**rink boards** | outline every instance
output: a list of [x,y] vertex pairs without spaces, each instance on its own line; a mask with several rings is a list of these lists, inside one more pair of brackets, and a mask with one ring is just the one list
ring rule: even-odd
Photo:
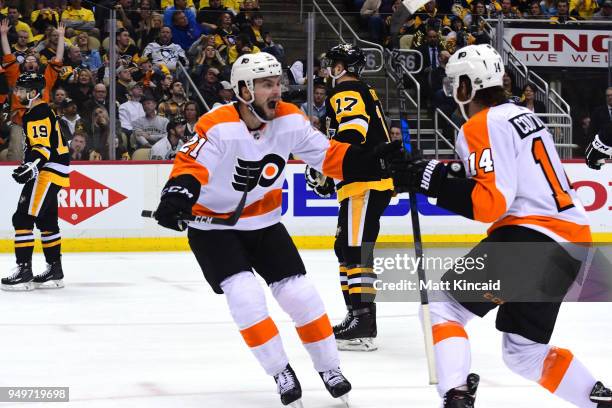
[[[171,169],[171,163],[118,162],[109,164],[76,164],[71,166],[71,186],[59,193],[59,211],[64,251],[135,251],[180,250],[188,248],[184,233],[178,233],[159,227],[153,220],[141,218],[139,213],[144,209],[156,209],[159,195]],[[338,205],[335,199],[321,199],[306,187],[303,164],[292,163],[285,167],[286,180],[283,190],[283,221],[299,248],[332,248]],[[612,242],[612,166],[608,165],[601,171],[590,170],[581,162],[565,163],[566,170],[588,212],[595,240],[599,242]],[[488,225],[462,218],[437,207],[424,196],[419,196],[419,209],[423,237],[425,242],[475,242],[482,238]],[[0,205],[0,252],[13,252],[13,231],[11,217],[17,204],[21,186],[13,182],[11,175],[14,165],[0,165],[0,179],[4,180]],[[403,194],[392,200],[381,222],[381,242],[412,242],[408,197]]]

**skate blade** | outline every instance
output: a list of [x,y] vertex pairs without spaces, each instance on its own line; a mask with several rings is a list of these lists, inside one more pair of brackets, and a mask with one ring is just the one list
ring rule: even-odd
[[304,408],[301,398],[287,405],[288,407],[295,408]]
[[42,289],[56,289],[63,288],[64,286],[63,281],[64,280],[61,279],[57,280],[52,280],[40,283],[34,283],[35,288]]
[[8,285],[4,284],[0,285],[0,289],[7,291],[30,291],[35,289],[34,283],[32,282],[25,282],[27,283],[23,283],[12,285]]
[[342,401],[347,408],[350,408],[349,401],[349,393],[347,393],[339,397],[337,398]]
[[336,340],[338,350],[343,351],[362,351],[367,352],[374,351],[378,349],[377,345],[374,342],[374,338],[356,338],[358,339],[344,340]]

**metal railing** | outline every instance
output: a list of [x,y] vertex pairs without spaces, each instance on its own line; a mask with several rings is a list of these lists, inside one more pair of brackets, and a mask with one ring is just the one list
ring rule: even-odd
[[185,66],[179,61],[177,61],[177,66],[182,72],[184,76],[187,80],[189,86],[185,86],[187,94],[191,86],[198,97],[206,111],[206,112],[210,111],[210,108],[203,97],[198,88],[194,82]]
[[[455,149],[455,142],[460,129],[441,109],[437,108],[434,114],[435,142],[435,146],[434,150],[435,158],[439,158],[439,155],[442,150],[442,154],[447,155],[452,154],[457,159],[457,153]],[[440,117],[448,124],[453,131],[453,141],[448,140],[441,130],[439,125]],[[440,138],[450,149],[445,149],[443,150],[439,148]]]

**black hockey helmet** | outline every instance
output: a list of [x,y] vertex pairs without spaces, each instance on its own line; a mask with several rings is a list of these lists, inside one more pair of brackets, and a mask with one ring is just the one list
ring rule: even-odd
[[333,67],[335,63],[342,62],[347,72],[356,75],[360,75],[365,66],[366,60],[365,55],[359,47],[349,43],[343,43],[333,47],[328,51],[326,53],[322,63],[324,67]]
[[27,90],[36,90],[41,94],[46,85],[46,82],[44,76],[40,74],[33,72],[23,72],[18,78],[16,82],[16,87],[23,88]]

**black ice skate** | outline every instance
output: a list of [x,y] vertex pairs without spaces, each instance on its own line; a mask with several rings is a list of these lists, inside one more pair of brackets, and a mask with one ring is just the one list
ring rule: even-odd
[[62,288],[64,287],[63,280],[64,277],[61,262],[60,260],[47,264],[47,268],[42,274],[36,275],[33,279],[34,287],[42,289],[51,289]]
[[348,401],[348,393],[351,391],[352,387],[349,381],[344,377],[339,368],[318,373],[324,382],[326,388],[332,397],[341,399],[345,403],[347,407],[349,406]]
[[467,385],[449,390],[444,396],[444,403],[443,408],[474,408],[477,388],[479,383],[479,376],[476,374],[470,373],[467,378]]
[[300,384],[293,370],[290,365],[287,365],[285,369],[273,377],[277,385],[277,389],[281,399],[281,403],[286,406],[289,406],[293,408],[303,408],[303,405],[301,401],[302,393]]
[[604,386],[601,382],[597,382],[594,386],[591,392],[590,397],[591,402],[598,403],[597,408],[608,408],[612,407],[612,391]]
[[23,263],[19,263],[16,268],[16,272],[10,276],[6,278],[1,278],[1,289],[8,291],[29,291],[35,289],[33,281],[33,276],[31,262],[27,262]]
[[371,304],[370,306],[360,309],[351,311],[352,318],[344,329],[334,332],[337,344],[339,350],[350,351],[373,351],[378,348],[374,343],[374,339],[377,335],[376,318],[376,304]]
[[334,326],[333,327],[333,331],[335,335],[346,328],[350,323],[353,317],[352,312],[352,308],[349,307],[346,315],[344,319],[338,324]]

